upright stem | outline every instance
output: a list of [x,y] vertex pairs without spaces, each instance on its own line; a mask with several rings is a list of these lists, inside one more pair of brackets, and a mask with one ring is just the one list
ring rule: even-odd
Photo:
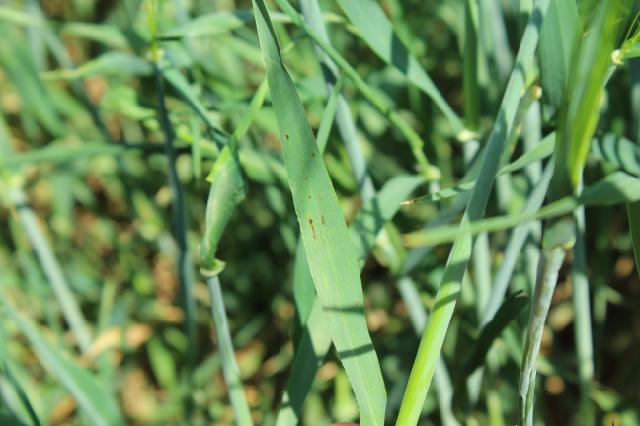
[[593,344],[591,317],[591,310],[589,290],[589,282],[587,276],[587,267],[585,234],[585,217],[584,206],[575,213],[576,223],[576,244],[574,248],[574,256],[572,268],[573,300],[575,320],[574,325],[580,392],[580,400],[578,420],[581,425],[587,426],[595,424],[593,405],[590,398],[591,392],[591,384],[594,377]]
[[524,426],[531,426],[533,422],[533,406],[536,370],[538,356],[545,323],[560,269],[565,258],[566,250],[570,249],[575,243],[575,223],[572,217],[556,219],[546,224],[543,237],[542,250],[538,268],[536,283],[526,335],[520,375],[519,392],[519,425]]
[[178,273],[181,289],[181,296],[185,314],[185,326],[190,345],[190,351],[188,355],[189,363],[194,363],[197,353],[196,328],[196,306],[194,294],[194,273],[191,262],[191,258],[187,243],[187,225],[183,191],[178,177],[176,165],[176,152],[173,145],[174,134],[166,106],[164,83],[157,60],[154,64],[154,70],[161,124],[165,137],[165,151],[168,162],[169,181],[172,193],[172,200],[173,226],[178,247]]
[[231,337],[228,326],[226,312],[224,306],[219,278],[217,275],[206,279],[209,290],[213,318],[216,331],[218,350],[221,357],[225,382],[229,388],[228,390],[231,402],[236,418],[237,425],[242,426],[249,426],[253,424],[248,403],[245,396],[237,364],[235,358]]

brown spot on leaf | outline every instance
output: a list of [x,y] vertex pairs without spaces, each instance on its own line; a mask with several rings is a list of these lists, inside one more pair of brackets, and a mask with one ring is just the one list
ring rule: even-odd
[[288,133],[285,133],[285,139],[288,140],[289,140],[289,136]]
[[312,235],[313,239],[316,239],[315,228],[314,229],[313,219],[309,218],[309,223],[312,231]]
[[326,222],[324,216],[321,216],[321,222],[322,224],[326,224]]

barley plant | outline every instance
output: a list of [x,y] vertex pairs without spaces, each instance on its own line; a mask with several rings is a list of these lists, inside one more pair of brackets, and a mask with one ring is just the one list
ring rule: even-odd
[[3,0],[0,7],[0,425],[333,425],[627,425],[640,425],[640,8],[633,0]]

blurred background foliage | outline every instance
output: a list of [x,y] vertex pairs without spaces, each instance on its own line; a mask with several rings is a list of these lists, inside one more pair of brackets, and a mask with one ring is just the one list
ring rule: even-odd
[[[23,318],[29,318],[51,350],[69,357],[93,373],[102,389],[115,395],[123,417],[131,424],[233,424],[233,414],[223,379],[205,282],[195,273],[197,331],[191,342],[183,325],[184,315],[178,276],[179,248],[173,230],[172,195],[150,50],[151,36],[144,4],[137,0],[6,0],[0,6],[0,296]],[[226,310],[245,392],[256,424],[273,422],[292,359],[294,309],[291,280],[298,228],[282,162],[274,114],[268,97],[240,145],[240,158],[247,181],[247,196],[237,208],[219,245],[218,256],[227,263],[221,275]],[[188,248],[195,254],[202,236],[209,183],[205,179],[221,147],[221,136],[234,132],[265,76],[249,0],[159,0],[157,14],[161,53],[181,72],[215,128],[207,125],[174,86],[166,84],[166,106],[175,133],[176,169],[184,194]],[[640,290],[624,208],[602,207],[587,209],[587,251],[593,313],[595,384],[591,397],[598,424],[640,424]],[[368,323],[387,385],[390,413],[397,410],[419,341],[395,282],[406,255],[400,234],[417,230],[450,204],[447,200],[403,208],[362,269]],[[427,143],[426,153],[441,170],[441,188],[455,185],[465,173],[463,146],[430,101],[364,45],[333,1],[321,1],[333,44],[371,86],[380,90]],[[5,313],[0,320],[2,424],[30,424],[29,405],[22,402],[19,389],[23,389],[41,421],[47,424],[92,424],[53,368],[13,316]],[[382,0],[381,6],[455,111],[463,111],[464,1]],[[579,405],[573,323],[572,282],[563,268],[543,340],[538,415],[546,424],[568,424]],[[483,135],[491,128],[523,27],[518,0],[496,2],[491,15],[480,18],[496,30],[480,32],[478,134]],[[487,371],[478,403],[455,411],[465,424],[513,424],[525,313],[498,338],[486,358]],[[376,188],[398,174],[416,174],[411,151],[387,120],[346,82],[344,92],[357,123],[360,142]],[[328,98],[311,41],[281,14],[274,17],[287,64],[314,130],[318,127]],[[357,406],[336,356],[331,353],[320,370],[305,405],[303,424],[318,425],[357,417]],[[637,61],[626,64],[609,85],[600,132],[640,141],[640,66]],[[454,378],[478,335],[480,291],[471,270],[445,343],[443,356]],[[86,321],[90,340],[85,348],[69,328],[40,251],[34,251],[33,225],[58,259],[62,276]],[[348,224],[360,205],[358,189],[345,148],[333,130],[324,157]],[[500,179],[486,215],[519,213],[533,184],[525,173],[517,173]],[[449,247],[441,244],[426,252],[412,275],[424,307],[432,306]],[[638,167],[640,157],[605,162],[595,153],[586,165],[587,182],[617,169]],[[509,231],[490,234],[489,271],[495,272],[502,261]],[[512,292],[531,289],[530,262],[522,255],[512,281]],[[435,391],[430,393],[424,411],[426,421],[440,424]],[[197,272],[197,256],[192,253],[189,268]],[[424,184],[417,195],[434,189]],[[215,16],[197,25],[197,17]]]

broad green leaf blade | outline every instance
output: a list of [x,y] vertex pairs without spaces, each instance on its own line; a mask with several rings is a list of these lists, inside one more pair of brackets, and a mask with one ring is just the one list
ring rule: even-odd
[[636,263],[636,268],[639,275],[640,273],[640,202],[627,203],[630,232],[634,250]]
[[379,364],[368,332],[365,318],[357,255],[349,238],[345,222],[338,201],[294,85],[283,64],[278,41],[264,2],[260,0],[254,0],[253,5],[260,43],[266,68],[271,96],[279,127],[287,173],[307,259],[334,343],[356,395],[360,409],[361,423],[366,424],[383,424],[386,395]]
[[29,341],[38,357],[52,375],[56,376],[58,379],[71,394],[93,424],[100,426],[111,426],[124,424],[115,398],[100,385],[92,374],[79,366],[69,357],[60,353],[60,349],[50,344],[40,333],[34,325],[15,310],[3,295],[2,303],[7,314],[13,319]]
[[543,94],[552,106],[559,108],[563,103],[567,94],[568,81],[572,58],[582,32],[577,3],[573,0],[552,0],[540,36],[539,55],[540,59]]
[[422,91],[429,96],[446,117],[455,133],[459,135],[464,129],[462,121],[447,103],[434,83],[425,70],[407,48],[403,41],[399,38],[378,2],[374,0],[338,0],[338,2],[358,31],[364,41],[380,58],[397,69]]
[[[304,399],[309,391],[317,370],[323,361],[330,346],[329,334],[324,323],[324,316],[315,292],[307,290],[295,293],[300,300],[296,299],[296,308],[303,308],[299,313],[304,329],[297,345],[289,381],[281,403],[277,424],[282,426],[296,423],[300,418]],[[400,201],[409,195],[424,180],[420,177],[412,176],[399,176],[386,183],[376,196],[363,205],[349,228],[349,234],[355,246],[362,267],[375,241],[377,235],[399,210]],[[294,270],[294,285],[298,285],[307,289],[312,286],[308,264],[303,255],[297,254]]]

